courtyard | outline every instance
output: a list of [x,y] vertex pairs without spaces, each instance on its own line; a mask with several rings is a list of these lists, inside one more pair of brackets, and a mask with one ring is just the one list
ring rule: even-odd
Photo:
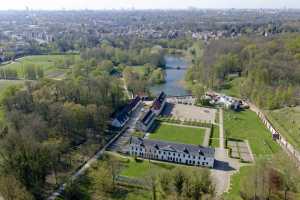
[[184,120],[197,121],[210,123],[214,123],[217,111],[216,109],[201,107],[196,106],[192,105],[176,104],[167,103],[165,110],[164,108],[163,116],[167,116],[175,118],[184,121]]
[[[155,130],[153,132],[149,134],[148,138],[151,139],[156,140],[160,140],[178,143],[189,144],[198,145],[202,145],[204,142],[204,138],[205,138],[208,131],[206,131],[207,129],[199,127],[193,127],[181,125],[162,123],[157,122],[157,126]],[[209,139],[209,135],[208,136]]]

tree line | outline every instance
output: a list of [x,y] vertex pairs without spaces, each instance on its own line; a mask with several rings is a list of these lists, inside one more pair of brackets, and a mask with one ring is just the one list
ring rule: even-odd
[[[72,169],[72,163],[65,157],[76,147],[89,141],[92,141],[100,146],[106,143],[106,139],[112,133],[106,132],[110,118],[110,114],[117,108],[123,105],[125,99],[123,90],[118,79],[107,75],[95,76],[90,75],[86,76],[81,75],[74,78],[71,75],[68,79],[60,81],[45,79],[35,82],[26,82],[25,87],[13,86],[6,89],[2,97],[1,102],[2,107],[5,111],[5,119],[6,123],[2,126],[1,137],[0,160],[1,180],[11,180],[12,183],[17,182],[14,194],[12,188],[1,188],[0,193],[4,195],[5,199],[43,199],[47,183],[47,177],[54,175],[57,181],[57,174]],[[21,193],[23,195],[9,197]],[[26,198],[21,196],[26,194]]]
[[[232,39],[213,41],[207,45],[203,45],[203,52],[193,56],[193,63],[187,74],[186,79],[194,85],[200,85],[208,89],[217,89],[215,90],[230,89],[231,83],[238,88],[238,92],[237,96],[251,100],[261,107],[269,109],[274,109],[286,106],[296,105],[299,103],[297,97],[299,93],[300,76],[300,61],[299,57],[300,49],[300,36],[297,34],[284,34],[282,35],[266,39],[258,37],[254,38],[245,37],[238,39]],[[234,79],[239,80],[234,83]]]
[[[148,194],[150,199],[155,200],[198,200],[205,199],[207,200],[214,199],[215,195],[215,190],[209,169],[200,168],[196,169],[189,168],[188,170],[180,167],[170,170],[164,170],[160,172],[152,170],[140,180],[142,183],[141,187],[144,187],[143,191]],[[90,169],[88,173],[77,180],[69,183],[63,197],[65,200],[100,199],[112,199],[120,193],[124,194],[132,192],[129,188],[133,188],[133,190],[142,190],[137,188],[129,183],[128,188],[119,182],[117,178],[123,167],[122,162],[116,158],[110,157],[100,161]]]

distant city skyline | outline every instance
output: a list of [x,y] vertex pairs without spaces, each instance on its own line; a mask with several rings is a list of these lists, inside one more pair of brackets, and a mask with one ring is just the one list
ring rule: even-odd
[[63,10],[61,9],[74,10],[89,9],[93,10],[116,9],[185,9],[193,7],[198,8],[222,9],[235,8],[239,9],[246,8],[254,9],[255,8],[274,8],[278,9],[283,8],[300,8],[300,0],[9,0],[1,3],[0,10],[24,10],[27,8],[37,10]]

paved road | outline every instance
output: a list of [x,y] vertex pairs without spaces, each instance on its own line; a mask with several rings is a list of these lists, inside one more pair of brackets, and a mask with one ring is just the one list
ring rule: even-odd
[[212,177],[214,181],[215,185],[216,193],[217,197],[220,197],[223,193],[228,191],[230,188],[230,177],[240,169],[241,165],[241,164],[238,159],[233,159],[228,157],[228,153],[226,149],[219,148],[215,148],[215,163],[214,167],[211,171]]
[[127,153],[128,149],[128,142],[132,134],[135,130],[136,125],[138,120],[142,114],[141,110],[143,107],[143,105],[140,105],[131,116],[131,119],[127,124],[128,129],[115,141],[109,146],[107,150],[122,153]]
[[224,149],[224,143],[225,145],[224,138],[224,129],[223,114],[223,108],[220,108],[219,111],[219,134],[220,132],[219,136],[220,148],[223,149]]
[[225,144],[224,140],[225,138],[224,131],[223,108],[219,108],[219,132],[220,132],[219,136],[220,146],[219,148],[215,148],[215,163],[214,167],[211,172],[212,172],[212,176],[216,187],[216,193],[217,197],[220,197],[223,193],[228,191],[230,188],[230,177],[240,169],[241,165],[241,164],[238,159],[233,159],[228,156],[228,152],[224,145]]

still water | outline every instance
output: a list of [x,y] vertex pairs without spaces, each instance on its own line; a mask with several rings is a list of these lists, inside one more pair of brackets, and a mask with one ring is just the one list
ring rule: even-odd
[[178,96],[191,94],[186,90],[183,85],[183,79],[184,81],[186,71],[188,66],[187,62],[183,58],[175,56],[167,56],[165,57],[166,63],[166,69],[165,71],[166,75],[166,79],[165,77],[166,82],[162,84],[151,86],[150,90],[152,94],[156,95],[162,91],[164,91],[167,95],[172,96]]

